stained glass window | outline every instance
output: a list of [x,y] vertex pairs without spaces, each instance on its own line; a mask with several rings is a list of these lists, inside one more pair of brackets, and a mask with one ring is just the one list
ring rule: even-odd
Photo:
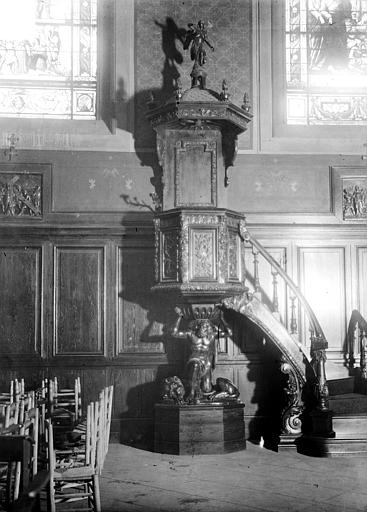
[[97,23],[97,0],[0,0],[0,115],[8,117],[73,119],[96,119]]
[[367,125],[367,0],[285,0],[286,8],[285,12],[286,18],[285,29],[287,124],[310,125]]

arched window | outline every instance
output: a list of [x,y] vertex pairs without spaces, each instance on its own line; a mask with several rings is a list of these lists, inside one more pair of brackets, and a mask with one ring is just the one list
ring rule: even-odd
[[96,119],[97,87],[97,0],[0,0],[0,116],[5,117],[68,119]]
[[285,17],[286,102],[286,121],[288,125],[367,125],[367,0],[286,0]]

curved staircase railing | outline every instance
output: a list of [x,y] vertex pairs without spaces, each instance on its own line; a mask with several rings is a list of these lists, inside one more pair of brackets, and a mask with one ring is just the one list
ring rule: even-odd
[[[288,402],[282,413],[282,435],[300,435],[302,426],[299,418],[304,409],[302,391],[305,383],[311,384],[317,403],[317,409],[322,413],[329,413],[328,406],[328,389],[325,371],[327,340],[316,316],[310,305],[298,287],[273,257],[251,234],[247,229],[245,221],[239,223],[239,232],[244,244],[251,248],[253,256],[253,293],[245,292],[240,300],[224,300],[224,305],[246,315],[261,328],[275,341],[282,352],[281,372],[289,375],[286,391]],[[289,325],[283,325],[285,333],[276,335],[271,332],[279,329],[271,329],[271,324],[265,318],[264,311],[259,313],[261,309],[258,303],[262,301],[262,296],[259,273],[259,256],[266,260],[270,267],[272,278],[272,315],[281,323],[278,294],[279,278],[283,281],[290,292],[291,310]],[[296,310],[304,313],[309,322],[310,340],[310,352],[308,355],[306,346],[299,338]],[[293,343],[293,349],[301,352],[306,363],[295,368],[295,358],[292,358],[286,346]]]
[[367,349],[367,321],[358,310],[353,310],[351,316],[348,328],[348,364],[350,372],[353,373],[355,369],[356,359],[356,351],[359,355],[360,375],[362,379],[367,379],[366,351]]

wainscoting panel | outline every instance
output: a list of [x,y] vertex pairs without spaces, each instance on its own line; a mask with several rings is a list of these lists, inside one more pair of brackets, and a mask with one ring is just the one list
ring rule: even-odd
[[118,327],[116,355],[127,353],[164,353],[162,339],[162,324],[166,320],[167,311],[160,299],[151,289],[154,283],[153,273],[154,269],[154,251],[150,248],[127,249],[120,247],[117,250],[117,292],[118,314],[117,323]]
[[[316,315],[320,323],[329,344],[329,350],[342,351],[346,332],[346,284],[345,279],[346,266],[345,262],[346,254],[346,247],[328,247],[321,246],[317,247],[298,247],[299,273],[299,281],[301,289]],[[303,321],[303,335],[305,344],[309,346],[309,325]]]
[[62,246],[55,246],[55,295],[54,312],[55,316],[54,339],[54,355],[72,355],[78,357],[89,355],[103,355],[105,347],[104,336],[104,323],[105,309],[104,305],[105,287],[105,247],[94,247]]
[[361,313],[363,317],[367,319],[367,288],[366,284],[367,274],[367,247],[357,247],[357,287],[358,289],[357,294],[358,306]]
[[41,326],[41,318],[42,262],[42,246],[31,246],[1,245],[0,250],[0,350],[2,357],[10,359],[14,356],[21,358],[37,355],[41,356],[42,333]]

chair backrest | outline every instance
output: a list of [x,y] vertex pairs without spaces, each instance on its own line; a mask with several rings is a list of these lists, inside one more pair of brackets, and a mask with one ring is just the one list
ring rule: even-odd
[[19,402],[19,422],[20,424],[24,423],[25,419],[25,416],[27,412],[28,411],[35,407],[35,392],[33,391],[29,391],[22,397],[21,398]]
[[7,404],[5,407],[5,416],[4,427],[7,428],[11,426],[12,425],[17,425],[19,421],[19,402],[12,402],[14,403]]
[[20,434],[25,435],[32,440],[32,462],[31,460],[32,475],[35,476],[38,470],[38,460],[39,438],[39,425],[40,421],[39,416],[39,411],[38,407],[34,407],[25,411],[24,420],[20,427]]
[[80,377],[76,377],[74,381],[74,386],[69,388],[61,388],[58,381],[57,377],[53,377],[55,378],[50,380],[48,388],[49,390],[50,400],[54,407],[67,409],[73,414],[75,421],[79,420],[82,414],[81,403],[81,388]]

